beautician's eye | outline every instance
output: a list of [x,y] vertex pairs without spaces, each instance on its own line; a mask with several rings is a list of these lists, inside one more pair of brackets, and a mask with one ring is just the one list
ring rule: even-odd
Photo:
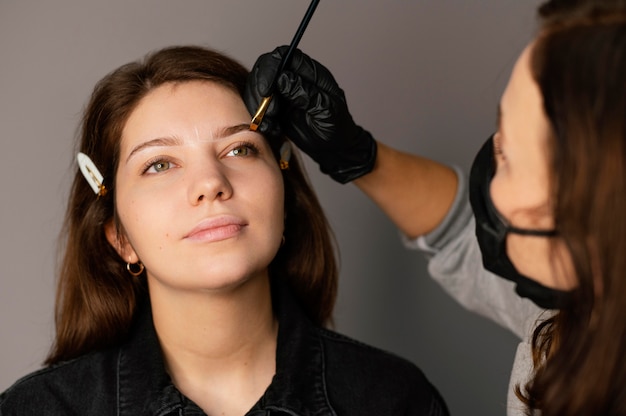
[[498,134],[496,134],[495,136],[494,134],[493,145],[493,149],[494,157],[497,161],[499,159],[504,161],[505,157],[501,146],[501,140]]
[[248,142],[238,144],[228,152],[226,156],[246,157],[258,154],[258,150],[257,146],[252,143]]

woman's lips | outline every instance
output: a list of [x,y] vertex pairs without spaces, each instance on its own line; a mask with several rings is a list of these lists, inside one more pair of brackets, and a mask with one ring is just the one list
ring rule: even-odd
[[184,238],[188,240],[202,242],[214,242],[224,240],[236,236],[247,224],[243,219],[234,216],[226,215],[203,220],[190,231]]

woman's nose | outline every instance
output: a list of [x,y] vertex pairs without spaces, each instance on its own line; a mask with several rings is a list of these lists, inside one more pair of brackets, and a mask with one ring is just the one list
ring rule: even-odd
[[232,186],[224,169],[225,168],[215,164],[209,164],[207,163],[189,172],[191,184],[189,188],[189,201],[192,205],[196,205],[204,201],[225,200],[229,199],[232,195],[233,191]]

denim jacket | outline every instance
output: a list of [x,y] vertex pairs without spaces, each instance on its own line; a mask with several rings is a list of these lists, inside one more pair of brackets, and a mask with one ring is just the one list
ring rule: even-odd
[[[274,300],[279,326],[275,376],[266,391],[246,416],[287,415],[291,416],[392,415],[448,415],[446,405],[436,390],[417,367],[405,360],[312,324],[307,319],[288,290],[282,288]],[[145,302],[138,311],[135,323],[126,342],[114,348],[93,352],[72,360],[37,371],[21,379],[0,396],[0,416],[28,415],[47,416],[89,415],[134,416],[181,416],[204,415],[203,411],[176,388],[167,374],[152,319],[149,302]]]

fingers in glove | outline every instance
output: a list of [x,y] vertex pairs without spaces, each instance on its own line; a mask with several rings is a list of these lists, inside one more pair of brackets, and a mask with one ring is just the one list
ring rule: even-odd
[[299,76],[306,82],[317,85],[319,89],[331,95],[344,96],[343,90],[339,86],[330,71],[323,65],[296,48],[293,53],[290,63],[286,67],[284,72],[291,72],[296,74]]
[[265,97],[271,94],[272,83],[277,75],[282,60],[282,56],[286,53],[287,47],[285,46],[281,46],[268,53],[261,55],[257,60],[251,72],[253,76],[254,81],[253,83],[257,92],[261,97]]

